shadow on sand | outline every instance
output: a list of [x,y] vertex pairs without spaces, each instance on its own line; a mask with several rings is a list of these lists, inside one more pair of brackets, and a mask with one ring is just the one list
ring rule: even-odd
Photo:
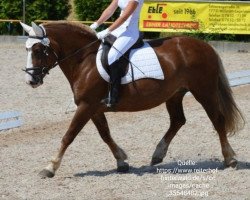
[[[134,174],[138,176],[142,176],[145,174],[156,174],[161,173],[164,171],[168,173],[169,174],[181,174],[194,173],[202,169],[203,170],[209,170],[207,171],[214,170],[223,170],[225,169],[224,162],[218,161],[199,161],[201,162],[196,162],[195,165],[184,165],[180,166],[177,162],[173,162],[165,164],[160,164],[156,166],[143,166],[138,168],[130,166],[130,170],[125,174]],[[82,177],[93,176],[102,177],[114,174],[121,174],[116,171],[116,169],[111,169],[113,170],[103,171],[92,171],[82,172],[74,174],[74,177]],[[237,170],[239,170],[250,169],[250,162],[248,162],[238,161]]]

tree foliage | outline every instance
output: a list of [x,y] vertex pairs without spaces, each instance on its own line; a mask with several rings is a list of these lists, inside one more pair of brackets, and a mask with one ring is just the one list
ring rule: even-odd
[[[75,10],[76,16],[77,16],[79,20],[88,21],[95,21],[99,18],[101,14],[108,6],[111,2],[111,0],[74,0]],[[156,32],[145,32],[144,34],[145,38],[158,38],[160,34],[159,32],[155,33]],[[118,17],[120,13],[119,8],[108,21],[113,21]],[[103,26],[99,29],[103,29],[107,27],[106,26]]]
[[[69,3],[69,0],[52,0],[54,1],[48,0],[27,0],[25,1],[26,5],[26,11],[25,20],[27,24],[30,24],[32,20],[33,21],[40,19],[41,20],[47,20],[45,19],[54,20],[62,20],[66,18],[69,14],[71,7]],[[18,19],[22,20],[23,18],[23,1],[21,0],[1,0],[0,3],[0,19]],[[6,25],[8,25],[8,23],[1,23],[0,26],[0,33],[3,34],[6,30]],[[19,32],[21,30],[20,25],[15,25],[20,27],[18,28]]]
[[[111,0],[74,0],[75,10],[77,16],[79,20],[88,21],[94,21],[98,19],[103,11],[104,11],[106,7],[110,4]],[[111,17],[110,21],[114,21],[119,15],[119,11],[116,11],[112,17]]]

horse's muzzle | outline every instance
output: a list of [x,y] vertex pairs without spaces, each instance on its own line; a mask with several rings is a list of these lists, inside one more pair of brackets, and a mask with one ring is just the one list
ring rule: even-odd
[[41,85],[43,84],[41,83],[37,83],[33,81],[28,81],[30,82],[25,82],[33,88],[36,88],[40,86]]
[[45,68],[34,67],[32,68],[27,68],[22,70],[27,73],[25,75],[30,77],[26,78],[26,83],[32,87],[35,88],[43,84],[43,79],[46,75],[47,73],[48,75],[48,71],[47,68],[43,67]]

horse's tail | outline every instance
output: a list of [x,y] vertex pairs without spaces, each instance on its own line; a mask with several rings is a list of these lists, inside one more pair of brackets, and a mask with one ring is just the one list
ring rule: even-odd
[[245,123],[245,122],[244,118],[235,101],[233,97],[232,91],[227,78],[225,72],[222,62],[219,56],[218,55],[219,61],[219,73],[218,90],[219,88],[218,97],[220,110],[222,113],[224,117],[225,123],[225,128],[226,132],[230,135],[233,135],[238,131],[244,127]]

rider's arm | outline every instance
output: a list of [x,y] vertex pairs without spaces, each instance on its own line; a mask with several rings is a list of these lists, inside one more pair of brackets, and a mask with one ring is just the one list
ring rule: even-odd
[[105,9],[100,17],[96,22],[99,26],[100,25],[110,18],[118,7],[118,0],[113,0],[109,6]]
[[127,6],[120,17],[108,28],[110,32],[114,30],[123,24],[133,13],[136,9],[138,5],[138,2],[135,0],[130,0]]

